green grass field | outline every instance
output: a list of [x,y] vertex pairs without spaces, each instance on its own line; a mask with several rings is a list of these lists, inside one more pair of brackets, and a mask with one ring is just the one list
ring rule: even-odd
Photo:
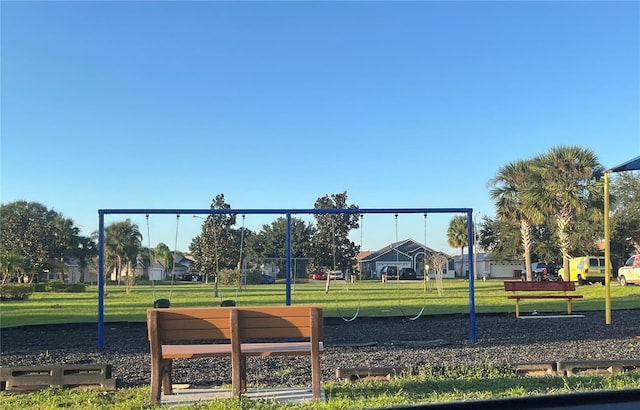
[[[362,316],[415,316],[424,308],[424,315],[440,314],[469,313],[469,283],[463,280],[451,279],[443,282],[444,293],[440,297],[435,289],[426,289],[422,281],[406,281],[383,283],[376,281],[364,281],[347,285],[343,282],[334,282],[327,295],[323,281],[292,284],[291,299],[293,304],[319,304],[323,306],[325,317],[352,317],[357,312]],[[146,321],[146,309],[152,307],[154,299],[171,298],[171,307],[208,306],[218,306],[221,300],[235,300],[238,305],[284,305],[286,300],[284,283],[269,285],[251,285],[240,291],[230,286],[220,286],[218,299],[214,295],[213,284],[180,282],[175,284],[136,285],[132,293],[126,294],[125,286],[109,285],[105,288],[104,313],[106,322],[127,321]],[[91,285],[85,293],[34,293],[27,301],[0,301],[1,327],[40,324],[98,322],[98,288]],[[515,303],[508,299],[501,280],[475,281],[475,313],[515,312]],[[605,310],[606,287],[598,284],[577,287],[576,293],[581,294],[585,297],[574,302],[573,312]],[[612,282],[611,291],[612,309],[640,309],[640,286],[622,287]],[[566,312],[566,302],[562,300],[545,300],[545,312]],[[522,301],[522,312],[535,308],[542,314],[538,304],[532,301]]]

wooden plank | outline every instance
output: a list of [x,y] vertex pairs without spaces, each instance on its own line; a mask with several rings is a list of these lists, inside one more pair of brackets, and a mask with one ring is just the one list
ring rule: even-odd
[[224,331],[218,329],[204,330],[198,329],[193,330],[179,330],[159,331],[159,340],[163,342],[170,341],[189,341],[222,340],[231,338],[231,332],[229,328]]
[[[272,343],[266,342],[264,343],[243,343],[241,346],[241,351],[243,355],[252,356],[279,356],[302,355],[310,355],[312,344],[309,342],[292,342]],[[319,350],[324,352],[324,346],[321,341],[319,344]]]
[[505,291],[575,291],[575,286],[574,282],[564,281],[504,281],[504,287]]
[[583,298],[583,295],[511,295],[506,297],[508,297],[508,299],[578,299]]
[[186,359],[204,357],[223,357],[231,355],[231,344],[215,344],[195,345],[162,345],[162,358],[171,358],[173,359],[178,358]]

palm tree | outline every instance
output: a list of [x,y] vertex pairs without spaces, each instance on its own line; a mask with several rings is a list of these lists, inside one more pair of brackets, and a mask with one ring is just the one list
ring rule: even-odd
[[105,228],[105,250],[106,258],[114,263],[116,274],[116,279],[119,284],[123,269],[127,268],[128,278],[128,284],[131,277],[130,269],[132,261],[135,261],[141,247],[142,236],[137,225],[132,223],[129,218],[126,221],[113,223]]
[[504,222],[519,224],[528,282],[532,280],[532,264],[531,251],[533,243],[533,227],[543,222],[544,216],[537,206],[535,193],[539,191],[536,187],[540,182],[540,177],[532,170],[532,160],[520,160],[508,164],[500,169],[491,182],[495,187],[490,192],[491,198],[495,201],[497,217]]
[[468,235],[467,216],[460,215],[452,218],[452,219],[447,230],[447,236],[449,245],[454,248],[460,248],[461,275],[464,276],[464,249],[468,242]]
[[570,225],[575,216],[591,212],[599,217],[601,213],[603,196],[603,167],[599,162],[595,153],[591,150],[574,146],[559,146],[551,148],[547,153],[536,156],[534,167],[543,180],[538,195],[538,205],[554,217],[556,221],[559,245],[563,258],[563,265],[565,272],[569,272],[570,246],[569,235]]
[[18,281],[23,281],[21,276],[27,269],[29,261],[27,257],[14,251],[4,251],[0,253],[0,264],[1,284],[4,284],[14,278],[18,278]]

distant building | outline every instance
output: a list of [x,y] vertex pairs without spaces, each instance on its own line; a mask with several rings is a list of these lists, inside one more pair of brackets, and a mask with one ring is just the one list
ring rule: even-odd
[[[360,271],[365,278],[380,278],[380,271],[386,266],[411,267],[420,275],[424,273],[426,266],[429,272],[433,272],[433,267],[429,265],[429,258],[435,253],[443,253],[434,250],[412,239],[407,239],[396,243],[392,243],[377,251],[364,251],[359,254],[357,258]],[[442,277],[453,277],[452,272],[445,271]]]

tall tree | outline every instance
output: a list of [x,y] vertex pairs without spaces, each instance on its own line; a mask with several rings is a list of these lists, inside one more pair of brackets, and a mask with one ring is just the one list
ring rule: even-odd
[[168,245],[161,242],[155,248],[153,252],[153,257],[150,262],[150,267],[154,264],[156,260],[160,261],[169,275],[173,276],[173,271],[174,256]]
[[[247,242],[247,247],[253,249],[255,254],[264,257],[284,258],[286,255],[286,218],[279,217],[269,225],[263,225],[261,231],[252,237]],[[311,225],[299,218],[291,217],[291,256],[295,258],[304,258],[309,254],[311,247],[311,239],[316,229]]]
[[[234,269],[237,265],[239,258],[239,243],[236,243],[237,236],[232,229],[236,222],[236,215],[231,213],[213,214],[208,215],[202,227],[201,234],[192,240],[190,250],[196,260],[195,267],[205,278],[207,284],[210,276],[213,276],[215,285],[215,296],[218,296],[218,274],[221,269]],[[209,209],[216,209],[227,210],[232,209],[230,205],[226,203],[224,194],[218,194],[213,200]]]
[[556,223],[558,240],[563,259],[563,265],[565,272],[569,272],[570,246],[570,225],[577,215],[585,215],[593,221],[602,223],[603,194],[603,168],[593,151],[575,146],[559,146],[551,148],[547,153],[538,155],[534,159],[533,167],[542,179],[542,183],[536,187],[540,190],[536,193],[538,206],[547,212]]
[[13,279],[17,279],[20,283],[24,281],[23,276],[27,269],[28,265],[28,259],[23,255],[13,251],[3,251],[0,254],[0,272],[2,276],[1,283],[4,284]]
[[534,172],[532,160],[520,160],[508,164],[500,169],[495,177],[491,181],[494,187],[490,192],[491,198],[495,201],[497,217],[505,222],[519,225],[524,259],[527,275],[527,280],[532,280],[532,259],[531,252],[533,244],[533,228],[544,221],[544,215],[537,206],[537,199],[536,195],[540,190],[537,186],[542,182],[538,175]]
[[467,215],[459,215],[453,217],[447,229],[447,237],[449,245],[454,248],[460,248],[460,256],[461,276],[465,276],[464,265],[464,249],[468,243],[468,232]]
[[17,201],[0,206],[0,252],[11,252],[26,257],[25,274],[29,276],[28,281],[45,270],[59,268],[61,260],[67,256],[71,256],[71,251],[77,238],[78,228],[74,226],[73,221],[37,202]]
[[105,227],[105,256],[112,262],[116,275],[116,280],[120,283],[123,272],[126,273],[127,292],[130,292],[135,282],[135,276],[133,272],[133,263],[141,249],[142,239],[142,235],[137,224],[132,223],[130,219],[126,219],[125,221],[115,222]]
[[86,278],[85,275],[90,262],[98,256],[98,250],[96,242],[90,237],[78,236],[76,246],[75,248],[71,250],[71,255],[79,259],[80,276],[79,281],[84,284]]
[[[312,238],[311,254],[314,267],[331,267],[331,269],[339,269],[344,272],[355,263],[355,258],[359,251],[359,246],[349,239],[348,235],[350,231],[359,228],[359,214],[333,213],[329,214],[315,214],[316,223],[316,231]],[[326,195],[317,199],[314,205],[314,209],[359,209],[356,205],[347,205],[348,193],[345,191],[337,194]]]
[[622,263],[632,253],[640,253],[640,171],[628,171],[626,172],[616,173],[612,181],[610,192],[612,198],[611,217],[612,249],[616,257],[618,264]]
[[478,225],[478,241],[481,248],[491,253],[494,258],[500,262],[510,261],[517,257],[524,254],[522,247],[522,237],[518,225],[495,218],[491,218],[485,215]]

